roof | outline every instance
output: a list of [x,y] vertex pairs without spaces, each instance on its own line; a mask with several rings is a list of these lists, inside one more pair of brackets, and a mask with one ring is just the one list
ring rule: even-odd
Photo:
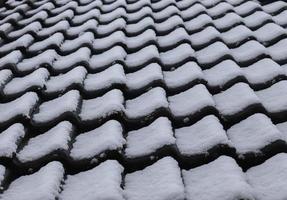
[[233,200],[237,199],[260,200],[278,200],[287,199],[287,127],[287,14],[285,1],[275,1],[263,4],[254,0],[43,0],[36,1],[20,0],[7,0],[0,8],[0,198],[4,200],[80,200],[108,200]]

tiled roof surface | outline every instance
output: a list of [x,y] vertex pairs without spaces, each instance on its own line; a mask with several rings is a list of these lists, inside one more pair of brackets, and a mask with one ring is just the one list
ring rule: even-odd
[[23,0],[7,0],[0,8],[0,199],[7,200],[157,200],[287,200],[287,137],[287,2],[279,1],[263,4],[254,0],[43,0],[36,1]]

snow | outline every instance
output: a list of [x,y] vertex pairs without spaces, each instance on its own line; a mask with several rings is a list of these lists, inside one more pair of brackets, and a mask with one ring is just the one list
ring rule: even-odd
[[222,87],[227,83],[235,78],[243,75],[243,73],[241,69],[234,61],[230,60],[225,60],[223,61],[209,69],[202,71],[204,72],[204,76],[209,86],[214,87],[218,87],[216,86]]
[[287,168],[287,163],[286,161],[287,157],[287,153],[280,153],[267,160],[263,164],[250,168],[246,173],[247,179],[251,186],[252,186],[254,195],[256,199],[265,200],[281,200],[286,198],[287,194],[286,190],[287,184],[286,180]]
[[7,22],[8,23],[4,23],[0,25],[0,33],[2,34],[6,34],[13,29],[13,27],[11,23]]
[[165,157],[154,164],[145,168],[145,169],[126,175],[125,180],[125,188],[124,193],[127,200],[184,200],[184,186],[182,182],[180,170],[177,163],[173,158],[169,157]]
[[81,120],[85,121],[90,120],[104,118],[116,113],[118,113],[124,110],[124,105],[123,107],[124,99],[123,95],[121,91],[117,89],[115,89],[110,91],[103,95],[103,96],[92,99],[87,100],[83,100],[81,112],[79,115],[81,119]]
[[[73,18],[74,17],[74,13],[73,10],[70,9],[66,9],[68,10],[63,11],[56,15],[48,18],[45,20],[45,24],[47,24],[49,26],[55,24],[64,19],[69,20]],[[55,9],[54,10],[55,12]]]
[[118,18],[124,17],[126,16],[126,12],[125,8],[121,7],[117,7],[117,8],[111,11],[112,12],[103,13],[100,15],[99,16],[99,20],[101,24],[110,23],[114,20]]
[[101,53],[96,54],[92,56],[89,62],[91,70],[92,69],[98,69],[114,63],[118,61],[123,61],[126,56],[127,53],[125,51],[123,47],[119,46],[115,46],[110,49]]
[[11,81],[6,84],[3,90],[4,94],[7,95],[11,95],[23,92],[26,90],[30,89],[32,87],[43,88],[44,85],[49,76],[49,74],[48,70],[44,68],[40,68],[29,74],[23,77],[14,77]]
[[1,186],[4,181],[6,172],[6,171],[5,167],[2,165],[0,165],[0,184]]
[[191,20],[184,22],[185,27],[188,31],[192,32],[196,30],[201,29],[203,27],[207,24],[212,23],[213,20],[212,19],[210,16],[204,13],[205,14],[201,14],[196,17],[191,19]]
[[[154,19],[157,21],[165,20],[171,16],[176,14],[180,14],[180,12],[178,8],[174,5],[170,5],[161,10],[157,12],[154,12],[153,15]],[[154,5],[153,3],[152,5]]]
[[258,11],[254,12],[254,13],[247,16],[243,19],[244,24],[248,27],[252,29],[257,28],[255,27],[261,26],[264,22],[269,21],[273,20],[272,19],[271,15],[268,14],[263,11]]
[[211,5],[212,7],[207,10],[207,12],[211,17],[215,18],[223,14],[223,13],[227,13],[229,11],[233,11],[233,5],[232,7],[229,3],[225,2],[219,2],[219,3],[215,5]]
[[63,178],[64,173],[64,169],[61,163],[55,161],[49,163],[43,167],[38,171],[30,175],[22,176],[12,182],[9,187],[0,197],[1,199],[6,200],[40,200],[38,199],[47,200],[53,200],[58,195],[61,182]]
[[17,38],[27,33],[28,32],[32,32],[36,33],[37,32],[41,29],[42,29],[42,27],[40,23],[41,22],[35,21],[37,22],[33,22],[30,24],[21,29],[13,31],[8,34],[8,37]]
[[84,82],[84,89],[87,91],[100,91],[100,90],[109,88],[114,85],[117,84],[125,84],[126,80],[125,73],[122,65],[118,64],[114,64],[116,65],[113,65],[101,72],[93,74],[88,74]]
[[248,84],[239,82],[228,89],[220,93],[213,96],[214,99],[216,104],[216,107],[221,114],[225,116],[228,116],[233,115],[242,111],[248,107],[249,106],[260,103],[260,101],[254,92],[249,86]]
[[209,64],[215,62],[224,56],[229,54],[230,52],[230,51],[226,45],[224,43],[220,42],[216,42],[214,43],[213,43],[203,49],[200,50],[196,52],[195,53],[197,59],[200,64]]
[[286,10],[283,10],[281,13],[275,16],[272,17],[274,18],[272,18],[274,22],[282,26],[286,26],[287,22],[286,20],[287,12]]
[[167,34],[162,36],[159,36],[157,39],[157,41],[160,47],[163,48],[171,46],[185,40],[189,40],[189,36],[185,29],[181,27],[178,27],[178,28]]
[[172,128],[171,123],[166,117],[160,117],[153,122],[149,125],[143,128],[136,130],[135,130],[128,132],[126,149],[125,150],[125,155],[129,158],[133,158],[150,155],[150,154],[154,153],[159,149],[167,145],[170,145],[175,144],[175,139],[173,136],[173,132]]
[[278,61],[286,59],[287,49],[285,48],[287,44],[287,38],[285,39],[283,39],[276,43],[271,46],[268,47],[268,51],[271,57],[276,61]]
[[230,44],[238,43],[245,40],[245,39],[249,38],[253,36],[254,32],[253,32],[247,27],[243,25],[239,25],[227,31],[222,33],[221,36],[221,37],[225,43]]
[[201,79],[204,79],[204,76],[201,69],[196,62],[194,62],[190,61],[182,65],[173,71],[164,71],[163,74],[165,83],[167,87],[172,89],[177,88],[184,86],[193,81]]
[[13,14],[7,16],[4,18],[0,20],[0,23],[1,25],[11,20],[12,21],[19,21],[17,20],[21,19],[21,17],[20,13],[16,12],[15,13],[11,13]]
[[165,90],[159,87],[156,87],[141,95],[135,98],[130,100],[126,100],[126,105],[125,114],[126,114],[128,118],[132,119],[144,117],[150,115],[158,109],[163,108],[167,108],[168,106],[168,102],[166,98],[166,94]]
[[11,52],[10,53],[5,56],[4,55],[1,59],[0,57],[0,69],[1,69],[7,66],[8,65],[15,65],[21,60],[22,60],[23,55],[22,54],[20,50],[16,50]]
[[110,120],[101,126],[100,127],[88,132],[84,133],[82,133],[76,137],[75,141],[71,150],[71,157],[75,160],[87,159],[92,158],[98,156],[102,153],[105,153],[106,151],[119,150],[123,148],[123,146],[126,142],[122,135],[123,131],[122,127],[120,123],[114,120]]
[[235,7],[234,6],[234,11],[239,14],[239,15],[244,16],[248,14],[252,11],[256,9],[260,9],[261,7],[259,3],[260,2],[251,1],[247,1],[243,3],[242,3],[239,5]]
[[76,15],[72,20],[73,23],[76,24],[81,24],[88,20],[92,18],[96,18],[96,19],[100,16],[100,12],[99,9],[95,8],[95,9],[90,10],[87,12],[80,15]]
[[283,68],[275,62],[272,60],[268,58],[265,58],[245,68],[243,68],[243,72],[249,83],[254,84],[263,84],[271,80],[280,75],[283,76],[285,73]]
[[93,31],[93,32],[97,30],[96,29],[98,25],[98,21],[94,19],[89,19],[91,20],[88,20],[84,23],[78,26],[71,27],[67,30],[67,34],[70,36],[77,36],[84,32],[88,30]]
[[[132,23],[133,22],[137,22],[141,19],[145,19],[146,16],[152,15],[152,8],[148,6],[144,6],[143,4],[143,7],[139,8],[135,9],[131,8],[132,6],[137,4],[138,3],[134,3],[132,4],[128,4],[127,9],[128,13],[127,11],[127,18],[128,22]],[[143,3],[144,5],[144,1],[138,1],[139,3]],[[137,12],[128,12],[132,10],[134,10]],[[151,4],[147,2],[146,2],[147,5]]]
[[267,50],[263,45],[258,42],[254,40],[251,40],[234,49],[231,50],[231,53],[237,62],[242,62],[249,61],[253,59],[255,59],[261,55],[265,54],[269,54],[267,52]]
[[256,153],[260,152],[261,149],[282,138],[281,134],[279,131],[269,118],[263,114],[257,113],[243,120],[237,124],[233,125],[232,127],[227,130],[228,137],[234,145],[238,154],[245,154],[251,152]]
[[125,22],[124,18],[120,17],[121,18],[118,18],[112,21],[107,24],[99,24],[96,30],[97,30],[97,34],[101,35],[112,34],[110,33],[117,31],[115,30],[120,30],[124,29],[126,25],[126,20]]
[[73,127],[71,123],[67,121],[63,121],[52,128],[46,132],[35,137],[29,139],[28,143],[17,153],[17,158],[23,163],[36,160],[44,157],[52,153],[57,150],[63,150],[68,151],[69,147],[68,143],[71,139],[71,133],[73,129]]
[[[274,23],[268,23],[266,24],[255,31],[254,30],[254,35],[258,41],[263,42],[268,42],[285,34],[285,29],[280,26]],[[270,31],[271,30],[273,31]]]
[[74,1],[61,0],[57,1],[58,6],[60,3],[60,6],[59,6],[51,11],[51,13],[54,15],[52,16],[56,16],[60,15],[60,17],[62,13],[69,9],[69,10],[74,9],[78,6],[78,3]]
[[37,42],[36,42],[29,46],[28,50],[30,51],[34,51],[35,52],[40,51],[45,48],[52,45],[58,46],[62,45],[61,44],[64,40],[64,35],[62,33],[58,32],[55,33],[47,38],[43,40],[41,40]]
[[5,84],[10,80],[11,80],[11,79],[13,75],[12,71],[8,69],[3,69],[5,70],[1,70],[0,73],[0,88],[2,89]]
[[276,1],[274,2],[270,2],[270,3],[263,6],[262,7],[264,11],[270,13],[270,14],[275,13],[283,8],[287,5],[286,2],[282,1]]
[[141,33],[133,37],[127,37],[125,42],[127,47],[130,48],[130,49],[143,47],[144,45],[145,44],[151,41],[156,41],[157,39],[155,31],[152,29],[148,29]]
[[271,113],[273,113],[287,110],[287,100],[286,102],[287,94],[287,81],[283,80],[274,84],[270,87],[266,89],[262,90],[256,92],[257,97],[258,96],[266,110]]
[[104,162],[98,166],[90,170],[73,175],[68,175],[67,179],[64,184],[62,193],[60,195],[59,200],[80,200],[78,199],[93,200],[95,199],[100,200],[105,200],[109,199],[118,200],[124,200],[123,196],[123,192],[121,187],[122,175],[124,169],[117,161],[109,160]]
[[171,30],[175,28],[173,27],[177,27],[179,26],[184,24],[182,23],[184,23],[182,18],[181,17],[177,15],[174,15],[170,17],[165,20],[165,21],[158,23],[155,24],[155,28],[158,33],[161,33],[171,31]]
[[208,107],[209,106],[215,106],[212,96],[203,84],[199,84],[185,91],[180,93],[173,96],[169,96],[168,99],[170,106],[171,113],[176,117],[183,117],[195,114],[195,113],[199,112],[204,108]]
[[194,55],[194,51],[190,45],[186,43],[184,43],[170,50],[165,52],[161,52],[160,55],[160,59],[163,65],[165,66],[169,66],[174,65],[183,61],[187,59],[192,57]]
[[142,18],[141,20],[136,23],[128,24],[127,25],[125,28],[126,32],[130,34],[138,34],[138,33],[143,31],[147,29],[147,28],[155,25],[154,22],[153,18],[149,16]]
[[183,178],[184,180],[187,200],[197,199],[195,200],[211,200],[218,199],[222,200],[239,199],[247,199],[254,200],[251,187],[247,184],[246,178],[242,170],[237,164],[234,159],[226,156],[222,156],[212,162],[190,170],[189,171],[183,170]]
[[223,127],[218,119],[213,115],[208,115],[194,124],[188,127],[183,127],[175,130],[176,144],[181,154],[184,155],[190,156],[198,154],[205,154],[209,150],[214,147],[218,145],[223,145],[221,144],[229,145],[230,143],[227,138],[226,133]]
[[100,50],[109,48],[115,45],[116,44],[120,44],[118,43],[124,44],[125,42],[125,37],[126,39],[124,32],[120,30],[121,31],[118,31],[114,32],[109,35],[105,37],[99,38],[95,38],[93,42],[93,48],[97,50]]
[[190,40],[192,45],[194,46],[198,46],[205,45],[207,43],[208,43],[216,38],[220,38],[220,33],[217,29],[212,26],[205,27],[202,31],[198,32],[195,33],[190,36]]
[[49,49],[35,56],[30,58],[24,59],[19,63],[17,65],[17,70],[21,72],[25,72],[34,70],[38,68],[43,64],[48,64],[46,65],[52,66],[53,62],[58,56],[57,52],[55,50],[51,49]]
[[[206,8],[200,3],[198,2],[194,2],[196,3],[192,2],[195,4],[191,5],[192,3],[191,4],[187,6],[187,8],[182,10],[180,14],[181,14],[181,17],[185,20],[191,19],[191,20],[195,18],[197,18],[195,17],[201,13],[206,12]],[[177,4],[179,3],[178,1]]]
[[13,41],[2,45],[0,48],[0,53],[5,52],[11,51],[16,49],[17,48],[21,47],[25,47],[25,48],[31,44],[34,40],[34,39],[30,34],[26,34]]
[[49,122],[53,120],[67,112],[72,113],[76,112],[78,108],[80,99],[80,95],[78,90],[72,90],[68,92],[64,94],[64,95],[49,101],[43,102],[39,107],[39,111],[33,115],[33,121],[36,123],[44,123]]
[[64,31],[65,31],[69,32],[70,28],[69,30],[70,25],[68,21],[67,20],[63,20],[61,21],[60,21],[54,25],[52,26],[47,27],[40,30],[37,34],[38,36],[43,37],[47,37],[57,32]]
[[[89,3],[88,1],[86,5],[77,6],[75,9],[78,14],[82,14],[87,12],[92,9],[96,7],[101,7],[103,3],[102,1],[90,1]],[[81,2],[81,4],[85,4],[85,2],[83,2],[83,0]]]
[[26,26],[31,23],[38,20],[44,20],[48,18],[48,14],[47,11],[43,11],[43,10],[39,12],[34,15],[30,16],[32,17],[22,19],[20,20],[16,20],[18,24],[22,26]]
[[64,74],[62,74],[55,76],[51,76],[49,80],[46,82],[45,87],[46,88],[45,91],[46,93],[61,92],[65,91],[67,88],[73,84],[77,84],[82,85],[87,73],[87,71],[84,67],[80,66],[74,68],[68,72]]
[[78,49],[76,48],[80,48],[84,43],[85,45],[90,44],[90,45],[93,43],[94,39],[94,34],[91,32],[86,32],[84,33],[78,37],[74,39],[70,40],[65,40],[65,41],[61,46],[61,51],[72,51]]
[[128,54],[125,60],[125,62],[128,68],[132,68],[131,69],[143,64],[150,60],[155,58],[159,58],[159,52],[156,46],[154,45],[149,45],[139,50],[134,53],[132,53]]
[[83,47],[70,54],[64,56],[58,57],[58,59],[52,64],[53,69],[57,70],[61,70],[70,68],[72,66],[81,62],[86,62],[90,59],[91,51],[90,49],[86,47]]
[[214,20],[213,22],[215,26],[218,30],[223,30],[233,26],[236,24],[240,24],[242,21],[242,19],[237,13],[233,12],[228,12],[230,13],[227,13],[222,17]]
[[17,116],[22,116],[28,118],[30,118],[31,111],[33,110],[37,103],[39,99],[36,93],[32,92],[28,92],[16,99],[7,103],[1,103],[0,106],[1,113],[0,118],[0,123],[6,122]]
[[146,86],[154,81],[161,81],[163,80],[163,76],[160,65],[159,65],[156,63],[152,63],[137,71],[133,73],[126,74],[126,84],[128,89],[131,90],[136,90],[142,88]]
[[30,16],[35,14],[41,11],[42,10],[51,10],[55,8],[54,4],[51,2],[46,2],[48,3],[43,3],[45,4],[41,5],[34,9],[29,10],[25,13],[28,14]]
[[[5,157],[12,158],[13,154],[16,152],[18,145],[17,147],[19,140],[20,142],[25,135],[24,125],[23,127],[23,125],[19,123],[15,123],[5,130],[0,134],[0,157]],[[1,177],[0,179],[0,184],[1,182]]]

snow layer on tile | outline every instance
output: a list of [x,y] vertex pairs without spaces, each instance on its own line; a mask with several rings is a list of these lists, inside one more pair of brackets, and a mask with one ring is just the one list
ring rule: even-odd
[[125,140],[122,135],[123,131],[122,127],[120,123],[114,120],[110,120],[103,125],[98,128],[88,132],[80,134],[76,138],[71,151],[71,157],[76,160],[87,159],[92,158],[101,154],[107,151],[118,150],[122,149],[126,141]]
[[70,25],[69,22],[67,20],[63,20],[61,21],[56,24],[52,26],[47,27],[42,29],[38,32],[37,33],[38,36],[43,37],[47,37],[57,32],[64,31],[68,30],[67,31],[67,33],[70,29],[69,30]]
[[38,69],[26,76],[22,77],[16,77],[6,84],[3,90],[4,94],[9,95],[15,94],[18,93],[23,92],[28,89],[32,87],[43,88],[44,85],[49,76],[49,74],[48,70],[44,68],[39,68],[41,69]]
[[[255,37],[261,42],[268,42],[280,36],[285,34],[287,32],[282,27],[274,23],[269,23],[261,27],[254,32]],[[271,30],[273,31],[270,31]]]
[[91,18],[95,18],[97,19],[100,15],[101,14],[99,9],[95,8],[96,9],[93,9],[87,12],[80,15],[76,15],[72,20],[73,23],[76,24],[81,24],[90,19]]
[[156,23],[155,26],[157,32],[164,32],[171,31],[171,30],[175,28],[173,27],[177,27],[179,26],[184,24],[182,23],[184,23],[182,18],[178,15],[175,15],[171,16],[164,21],[159,23]]
[[202,71],[204,72],[204,76],[206,80],[210,86],[214,87],[218,86],[221,87],[229,81],[236,78],[236,77],[244,75],[243,74],[241,69],[234,61],[230,60],[225,60],[223,61],[209,69]]
[[49,49],[31,58],[28,58],[24,59],[19,63],[16,65],[18,71],[23,72],[34,70],[38,68],[43,64],[47,64],[50,66],[52,66],[52,64],[54,61],[58,56],[57,52],[55,50],[51,49]]
[[252,36],[253,34],[253,32],[247,27],[243,25],[239,25],[227,31],[222,33],[221,36],[221,37],[225,43],[230,44],[237,43],[235,42],[240,42]]
[[150,125],[140,129],[128,132],[127,141],[127,145],[125,150],[125,154],[128,158],[132,158],[137,157],[146,156],[155,152],[163,146],[175,144],[175,139],[173,136],[173,132],[172,128],[171,123],[166,117],[161,117],[157,119],[151,124]]
[[257,84],[266,83],[266,82],[271,80],[277,76],[286,74],[285,73],[284,70],[282,67],[272,60],[268,58],[265,58],[251,65],[246,68],[243,68],[243,72],[249,83],[253,84]]
[[134,53],[128,54],[125,61],[126,65],[130,68],[136,67],[142,64],[143,64],[151,59],[155,58],[159,58],[159,53],[157,47],[154,45],[150,45],[146,47],[145,47]]
[[256,92],[256,94],[259,98],[267,111],[273,113],[287,110],[287,81],[284,80],[277,83],[266,89],[262,90]]
[[125,112],[128,118],[136,118],[143,117],[147,116],[151,114],[155,111],[160,108],[167,108],[168,106],[168,102],[166,98],[166,94],[165,90],[159,87],[156,87],[136,98],[129,100],[126,101],[126,108]]
[[71,85],[74,84],[82,84],[86,76],[87,72],[87,71],[84,67],[80,66],[74,68],[70,71],[64,74],[62,74],[55,76],[50,77],[48,81],[46,82],[45,87],[46,87],[45,92],[49,93],[54,92],[63,91]]
[[126,79],[124,70],[122,65],[118,64],[114,64],[105,70],[101,72],[94,74],[88,74],[85,80],[84,81],[84,86],[85,90],[90,91],[97,91],[99,90],[108,88],[114,85],[115,84],[124,84],[126,83]]
[[213,96],[214,99],[216,104],[216,107],[221,114],[226,115],[232,115],[242,111],[249,106],[260,103],[260,101],[254,92],[249,86],[248,84],[244,83],[237,83],[228,89],[220,93]]
[[126,29],[126,32],[132,34],[138,33],[140,31],[146,30],[147,28],[153,26],[151,27],[155,26],[155,25],[154,21],[152,17],[145,17],[136,23],[128,24],[125,29]]
[[216,61],[225,55],[227,55],[231,52],[230,51],[226,45],[224,43],[220,42],[216,42],[212,44],[203,49],[199,50],[200,51],[195,52],[196,57],[199,63],[204,64],[209,64]]
[[120,30],[124,29],[126,25],[126,20],[125,22],[124,18],[120,17],[121,18],[118,18],[106,24],[99,24],[97,28],[97,30],[96,28],[98,34],[101,35],[112,34],[110,33],[117,31],[115,30]]
[[108,117],[110,115],[123,111],[124,109],[123,102],[124,104],[124,98],[122,92],[119,90],[115,89],[110,91],[103,95],[103,96],[92,99],[87,100],[83,100],[81,112],[79,115],[82,120],[87,121],[85,120],[90,120]]
[[75,64],[76,64],[80,62],[86,62],[90,59],[91,51],[89,48],[85,47],[83,47],[72,53],[65,56],[62,56],[57,59],[53,64],[53,69],[58,70],[60,70],[67,69]]
[[102,53],[96,54],[92,56],[89,62],[91,70],[92,69],[97,69],[116,62],[119,61],[123,61],[126,56],[127,53],[126,52],[121,46],[115,46],[110,49]]
[[160,47],[162,47],[162,48],[171,46],[185,40],[188,40],[189,38],[189,36],[185,29],[181,27],[178,27],[178,28],[166,35],[157,37],[157,41]]
[[33,115],[33,121],[37,123],[41,123],[48,122],[59,117],[63,114],[67,112],[76,112],[79,104],[80,96],[79,91],[75,90],[72,90],[55,99],[42,103],[39,107],[39,111]]
[[268,51],[271,57],[276,61],[278,61],[283,60],[287,58],[287,48],[285,48],[287,44],[287,39],[283,39],[278,42],[274,44],[273,45],[268,47]]
[[217,29],[212,26],[209,26],[207,27],[201,31],[193,34],[190,36],[190,40],[192,45],[197,46],[203,45],[207,43],[216,38],[218,38],[220,37],[220,33]]
[[184,22],[185,27],[187,30],[192,32],[193,31],[201,29],[201,28],[210,23],[212,23],[212,18],[208,15],[204,13],[205,14],[202,14],[196,17],[191,19],[191,20]]
[[42,28],[41,23],[37,21],[33,22],[32,23],[27,25],[20,29],[18,29],[9,33],[8,36],[8,37],[17,38],[27,33],[28,32],[32,32],[36,33],[38,31]]
[[1,57],[0,60],[0,69],[1,69],[7,65],[9,64],[12,65],[16,65],[21,59],[22,61],[22,54],[20,50],[16,50],[14,51],[13,51],[5,56]]
[[49,163],[43,167],[38,171],[30,175],[22,176],[11,183],[9,187],[0,197],[4,200],[40,200],[38,199],[45,200],[53,200],[59,193],[59,189],[64,173],[64,169],[61,163],[55,161]]
[[202,200],[211,200],[218,199],[222,200],[239,199],[243,199],[254,200],[251,187],[247,184],[246,178],[241,168],[237,164],[234,159],[226,156],[222,156],[210,163],[190,170],[189,171],[183,170],[183,177],[185,185],[186,194],[187,200],[193,200],[191,199]]
[[282,136],[282,140],[283,138],[287,143],[287,122],[284,122],[276,124],[277,129],[279,130]]
[[279,131],[269,118],[263,114],[259,113],[260,114],[255,114],[242,121],[237,124],[233,125],[230,129],[227,130],[227,134],[229,138],[234,145],[238,154],[244,154],[250,152],[257,153],[263,148],[267,146],[273,142],[282,138],[281,134]]
[[233,12],[230,12],[226,14],[222,17],[214,20],[214,22],[213,22],[216,28],[220,30],[221,29],[226,29],[242,22],[242,18],[238,14]]
[[227,144],[228,146],[229,142],[226,133],[218,119],[218,118],[213,115],[208,115],[202,119],[191,126],[187,127],[180,128],[175,130],[176,144],[181,154],[189,156],[207,153],[207,151],[214,147],[218,145]]
[[88,20],[84,23],[78,26],[71,27],[69,28],[67,27],[68,31],[67,29],[67,34],[71,36],[77,36],[88,30],[92,31],[96,31],[96,29],[98,25],[98,21],[94,19],[89,19],[91,20]]
[[251,40],[234,49],[232,49],[232,55],[238,63],[239,62],[243,62],[255,59],[259,56],[264,54],[268,54],[267,51],[267,50],[263,45],[258,42],[254,40]]
[[98,166],[90,170],[73,175],[69,175],[66,180],[59,198],[61,200],[77,200],[81,199],[90,200],[95,200],[93,199],[102,200],[112,199],[115,200],[124,200],[123,191],[121,187],[123,168],[117,161],[109,160],[104,162]]
[[0,118],[0,123],[6,122],[7,121],[19,115],[28,118],[30,118],[30,115],[32,110],[36,105],[39,99],[36,93],[32,92],[28,92],[26,93],[20,97],[10,102],[6,103],[1,103],[0,106],[1,113]]
[[[116,44],[120,43],[124,44],[125,42],[125,35],[123,31],[116,31],[105,37],[99,38],[95,38],[93,41],[93,48],[97,50],[106,49],[111,47]],[[128,45],[127,43],[126,45]]]
[[132,49],[133,48],[139,48],[145,46],[143,45],[151,41],[156,41],[157,39],[155,31],[152,29],[147,29],[142,33],[133,37],[127,37],[126,41],[126,45],[127,47]]
[[177,163],[173,158],[169,157],[165,157],[154,164],[145,168],[145,169],[126,175],[125,180],[125,188],[124,193],[127,200],[151,200],[149,199],[158,200],[184,200],[184,186],[182,182],[180,170]]
[[133,73],[126,74],[126,84],[129,90],[136,90],[141,88],[153,82],[154,81],[163,80],[163,76],[161,68],[157,63],[152,63],[137,71]]
[[274,21],[276,23],[282,26],[286,26],[287,22],[286,20],[287,12],[285,9],[284,11],[283,11],[277,15],[272,18]]
[[204,76],[201,69],[196,62],[192,62],[192,61],[184,64],[173,71],[165,71],[163,72],[165,84],[166,84],[168,88],[177,88],[185,85],[195,80],[200,79],[204,79]]
[[8,69],[3,69],[5,70],[1,70],[0,73],[0,88],[1,88],[11,79],[13,75],[12,71]]
[[40,51],[45,48],[52,45],[59,46],[60,46],[60,45],[64,40],[64,35],[62,33],[58,32],[56,33],[55,33],[44,40],[41,40],[32,44],[33,45],[29,46],[28,50],[30,51],[34,51],[35,52]]
[[67,121],[63,121],[46,132],[30,139],[26,145],[17,154],[17,158],[22,162],[26,162],[33,161],[46,156],[51,153],[52,153],[57,150],[65,150],[67,151],[69,147],[68,143],[71,139],[70,135],[72,131],[73,127],[71,123]]
[[62,51],[71,51],[76,49],[80,47],[84,44],[92,44],[93,40],[94,40],[94,36],[92,32],[86,32],[76,38],[71,40],[65,40],[61,47],[60,47]]
[[1,53],[4,52],[15,50],[18,47],[26,47],[33,42],[34,38],[29,34],[26,34],[22,36],[16,40],[13,41],[8,43],[1,46],[0,51]]
[[1,187],[3,180],[4,182],[6,170],[4,166],[2,165],[0,165],[0,185]]
[[168,51],[160,53],[160,58],[163,65],[173,65],[183,61],[186,59],[190,58],[194,56],[194,51],[189,44],[185,43],[184,43]]
[[[17,146],[19,141],[25,136],[25,132],[23,124],[17,123],[12,125],[11,126],[0,134],[0,157],[7,157],[11,158],[16,151],[18,146]],[[1,180],[0,182],[1,184]]]
[[168,97],[168,99],[170,106],[171,113],[176,117],[182,117],[195,114],[195,113],[199,112],[204,108],[210,106],[215,106],[212,96],[207,89],[203,84],[199,84],[191,88],[186,91],[180,93],[173,96]]
[[254,195],[256,199],[265,200],[281,200],[286,198],[287,194],[286,188],[287,186],[286,178],[287,170],[287,153],[281,153],[274,156],[266,161],[262,164],[251,168],[246,172],[247,179],[250,185],[252,186]]

